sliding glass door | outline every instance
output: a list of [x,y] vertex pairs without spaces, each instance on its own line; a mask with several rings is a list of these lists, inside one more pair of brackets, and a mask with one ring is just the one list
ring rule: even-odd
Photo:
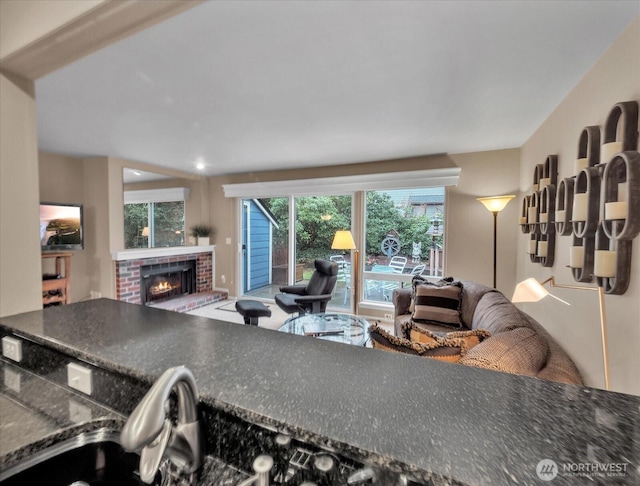
[[307,282],[314,270],[314,263],[316,259],[331,259],[337,262],[339,266],[338,282],[335,289],[333,298],[328,306],[350,309],[351,301],[351,257],[350,252],[331,250],[332,241],[337,230],[347,230],[351,229],[352,196],[348,195],[340,196],[326,196],[298,197],[294,199],[295,213],[295,251],[296,281]]
[[350,254],[331,250],[331,244],[336,230],[351,229],[352,196],[309,196],[293,198],[242,199],[242,273],[244,294],[249,296],[271,298],[279,292],[279,286],[306,283],[314,272],[314,261],[318,258],[338,260],[340,267],[339,281],[330,305],[346,309],[351,306],[350,265]]

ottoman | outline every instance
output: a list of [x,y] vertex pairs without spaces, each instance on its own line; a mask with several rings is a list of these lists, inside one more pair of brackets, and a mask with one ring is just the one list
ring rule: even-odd
[[270,317],[272,313],[270,309],[260,302],[252,300],[237,300],[235,306],[237,311],[243,316],[245,324],[258,326],[259,317]]

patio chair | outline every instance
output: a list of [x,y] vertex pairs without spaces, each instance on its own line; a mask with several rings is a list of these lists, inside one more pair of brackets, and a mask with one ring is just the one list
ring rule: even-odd
[[337,280],[338,283],[344,283],[344,304],[346,304],[348,299],[351,286],[351,267],[350,263],[345,261],[343,264],[338,263],[339,267],[338,271]]
[[393,268],[393,272],[396,273],[402,274],[406,265],[407,261],[407,257],[395,256],[393,257],[392,257],[388,265],[388,266]]
[[281,294],[275,295],[275,301],[280,308],[289,314],[299,313],[299,315],[321,313],[325,312],[327,305],[331,298],[337,280],[338,270],[338,263],[327,260],[317,259],[314,263],[316,269],[310,279],[307,285],[293,285],[280,287]]
[[416,266],[411,270],[410,275],[414,276],[421,275],[425,269],[426,267],[426,265],[425,264],[421,264]]
[[332,255],[329,257],[330,261],[336,262],[340,267],[341,267],[345,265],[347,263],[343,255]]

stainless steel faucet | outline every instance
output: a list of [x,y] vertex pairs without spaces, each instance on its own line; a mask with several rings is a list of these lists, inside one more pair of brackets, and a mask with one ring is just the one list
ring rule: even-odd
[[[195,473],[203,463],[202,438],[197,409],[198,395],[194,377],[190,370],[183,366],[178,366],[165,371],[139,403],[128,419],[121,433],[121,446],[128,451],[140,451],[140,479],[150,485],[158,472],[179,478],[182,484],[186,478],[191,484],[195,484]],[[175,426],[168,414],[168,400],[173,389],[177,392],[178,404],[178,417]]]

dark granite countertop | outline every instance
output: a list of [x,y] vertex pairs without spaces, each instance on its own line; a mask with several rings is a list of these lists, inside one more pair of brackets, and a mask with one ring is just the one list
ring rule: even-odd
[[41,449],[52,443],[88,430],[105,427],[116,429],[122,428],[126,417],[84,396],[57,385],[51,381],[24,370],[5,361],[0,361],[0,370],[3,380],[0,390],[0,471],[4,464],[13,463],[29,456],[33,448]]
[[354,451],[375,464],[403,466],[470,484],[531,484],[539,482],[535,469],[544,458],[554,460],[561,472],[552,484],[576,484],[575,465],[624,464],[624,474],[617,477],[589,476],[592,481],[610,484],[640,484],[640,435],[640,397],[551,382],[418,358],[171,312],[103,299],[0,318],[1,327],[96,365],[152,381],[168,368],[184,364],[194,372],[202,401],[253,422],[283,428],[300,437]]

